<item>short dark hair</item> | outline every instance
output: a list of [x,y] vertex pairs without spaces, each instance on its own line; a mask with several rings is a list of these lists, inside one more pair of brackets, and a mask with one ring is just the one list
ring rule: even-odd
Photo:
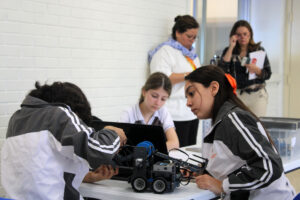
[[[245,20],[240,20],[236,22],[235,23],[232,28],[230,34],[230,38],[233,35],[235,35],[238,28],[241,27],[245,27],[249,30],[250,34],[250,38],[249,42],[248,47],[249,50],[253,51],[257,50],[258,47],[260,47],[261,42],[255,43],[253,37],[253,31],[251,25]],[[240,46],[238,42],[237,43],[235,47],[236,51],[240,52]]]
[[29,93],[30,96],[38,98],[43,100],[49,103],[62,103],[68,105],[80,118],[82,120],[88,125],[90,124],[92,118],[91,111],[91,107],[86,97],[80,88],[74,84],[69,82],[55,82],[51,85],[49,85],[45,84],[41,86],[39,82],[35,82],[35,87],[36,89],[31,90]]
[[180,32],[178,33],[183,33],[187,31],[188,29],[199,28],[199,24],[198,23],[195,19],[195,18],[189,15],[185,15],[181,16],[179,15],[174,19],[175,23],[172,29],[172,37],[175,41],[176,39],[176,31]]
[[[152,74],[151,74],[146,81],[144,86],[142,87],[142,91],[147,91],[151,89],[157,89],[161,87],[167,92],[169,96],[171,95],[172,87],[172,85],[170,79],[169,80],[168,76],[161,72],[156,72]],[[139,104],[143,102],[144,100],[144,99],[142,92],[139,100]]]

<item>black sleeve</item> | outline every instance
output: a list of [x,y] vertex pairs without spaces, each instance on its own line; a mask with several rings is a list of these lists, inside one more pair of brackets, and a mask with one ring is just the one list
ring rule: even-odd
[[[259,79],[266,80],[270,79],[272,73],[271,71],[271,67],[269,61],[268,56],[266,55],[263,68],[262,71],[262,73],[260,77],[258,77]],[[264,48],[261,47],[260,49],[264,51],[265,51]]]
[[118,135],[112,130],[104,129],[97,131],[83,123],[81,119],[74,113],[72,111],[65,108],[60,108],[62,111],[57,110],[54,114],[52,124],[50,128],[51,132],[56,133],[55,137],[61,143],[62,147],[57,149],[60,153],[72,159],[74,159],[73,153],[74,154],[84,159],[89,163],[92,168],[97,168],[100,164],[113,165],[115,164],[112,160],[113,156],[118,152],[120,145],[120,140]]
[[239,157],[247,163],[247,164],[236,170],[232,173],[228,175],[228,180],[229,184],[228,187],[230,191],[241,190],[251,190],[267,186],[280,177],[283,171],[282,161],[265,135],[265,133],[259,126],[256,120],[249,114],[232,112],[225,120],[224,125],[225,123],[226,128],[223,127],[224,132],[222,141],[231,150],[233,154]]
[[225,62],[223,59],[223,57],[228,49],[228,47],[226,47],[223,51],[220,62],[218,65],[218,66],[222,68],[225,73],[230,73],[231,71],[231,61],[229,62]]

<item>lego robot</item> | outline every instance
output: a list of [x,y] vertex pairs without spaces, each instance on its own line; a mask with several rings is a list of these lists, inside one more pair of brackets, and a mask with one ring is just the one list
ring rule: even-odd
[[123,167],[129,168],[132,172],[127,181],[130,183],[134,191],[139,192],[143,192],[148,189],[150,189],[155,193],[161,194],[165,192],[172,192],[177,187],[179,187],[181,182],[192,177],[184,177],[182,173],[184,171],[188,171],[190,174],[194,172],[200,174],[202,174],[207,164],[207,160],[200,157],[203,161],[199,161],[192,159],[198,163],[198,166],[187,162],[180,159],[173,158],[165,154],[159,152],[155,150],[151,142],[146,141],[135,146],[125,146],[121,152],[124,154],[118,154],[114,159],[118,166]]

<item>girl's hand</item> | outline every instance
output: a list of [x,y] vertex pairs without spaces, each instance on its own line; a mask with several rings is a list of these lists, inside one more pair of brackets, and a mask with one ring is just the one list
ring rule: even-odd
[[207,174],[203,174],[205,175],[200,175],[196,177],[196,183],[199,188],[202,189],[210,190],[212,192],[220,196],[221,192],[224,192],[222,186],[222,181],[218,180]]
[[244,66],[248,69],[249,73],[254,73],[259,76],[261,73],[261,69],[257,66],[255,65],[257,64],[252,63],[251,64],[247,64]]
[[84,182],[91,183],[107,179],[109,179],[113,176],[118,174],[118,167],[117,169],[113,169],[112,166],[102,165],[99,167],[94,171],[92,171],[88,172],[83,181]]
[[237,45],[236,44],[238,37],[237,35],[232,35],[230,38],[230,42],[229,40],[230,44],[230,47],[233,48]]

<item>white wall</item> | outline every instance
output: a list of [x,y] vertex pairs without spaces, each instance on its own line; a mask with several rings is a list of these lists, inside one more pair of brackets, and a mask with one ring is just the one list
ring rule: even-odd
[[283,86],[284,56],[284,52],[285,20],[285,0],[251,0],[250,17],[250,22],[252,26],[254,34],[254,38],[255,42],[262,41],[262,45],[266,51],[271,65],[272,73],[271,79],[267,81],[267,88],[269,95],[269,102],[267,112],[267,116],[272,116],[281,117],[283,114]]
[[229,41],[229,36],[232,25],[236,22],[237,18],[238,10],[238,4],[237,0],[207,0],[206,23],[206,36],[204,58],[205,59],[200,61],[205,65],[209,64],[210,60],[212,59],[214,55],[220,55],[221,57],[222,52],[227,45],[228,47]]
[[[13,112],[18,109],[21,102],[29,90],[33,89],[35,81],[51,83],[55,81],[67,81],[75,83],[82,88],[91,103],[93,114],[105,120],[118,120],[120,112],[124,107],[135,103],[140,93],[140,89],[148,74],[147,51],[166,39],[170,35],[174,17],[180,14],[190,14],[191,0],[89,0],[0,0],[0,148],[5,137],[8,121]],[[0,196],[4,196],[4,191],[0,187]]]
[[300,1],[296,0],[286,0],[286,10],[285,33],[285,59],[284,66],[285,64],[284,79],[284,116],[287,117],[300,118],[300,105],[299,107],[300,96],[299,89],[300,81],[299,77],[300,71],[299,64],[300,66],[300,13],[298,12],[300,8]]
[[[206,2],[206,24],[200,24],[200,28],[205,28],[205,39],[201,37],[199,43],[205,40],[204,50],[200,53],[205,55],[200,55],[202,65],[207,65],[213,57],[215,55],[221,55],[223,50],[228,44],[229,36],[231,28],[234,23],[237,19],[238,10],[237,9],[237,0],[210,0]],[[205,121],[201,120],[199,126],[197,138],[197,144],[202,145],[203,138],[206,132],[210,130],[210,121]],[[199,22],[202,22],[202,11],[203,1],[202,3],[198,0],[200,6],[199,6],[197,15]]]

